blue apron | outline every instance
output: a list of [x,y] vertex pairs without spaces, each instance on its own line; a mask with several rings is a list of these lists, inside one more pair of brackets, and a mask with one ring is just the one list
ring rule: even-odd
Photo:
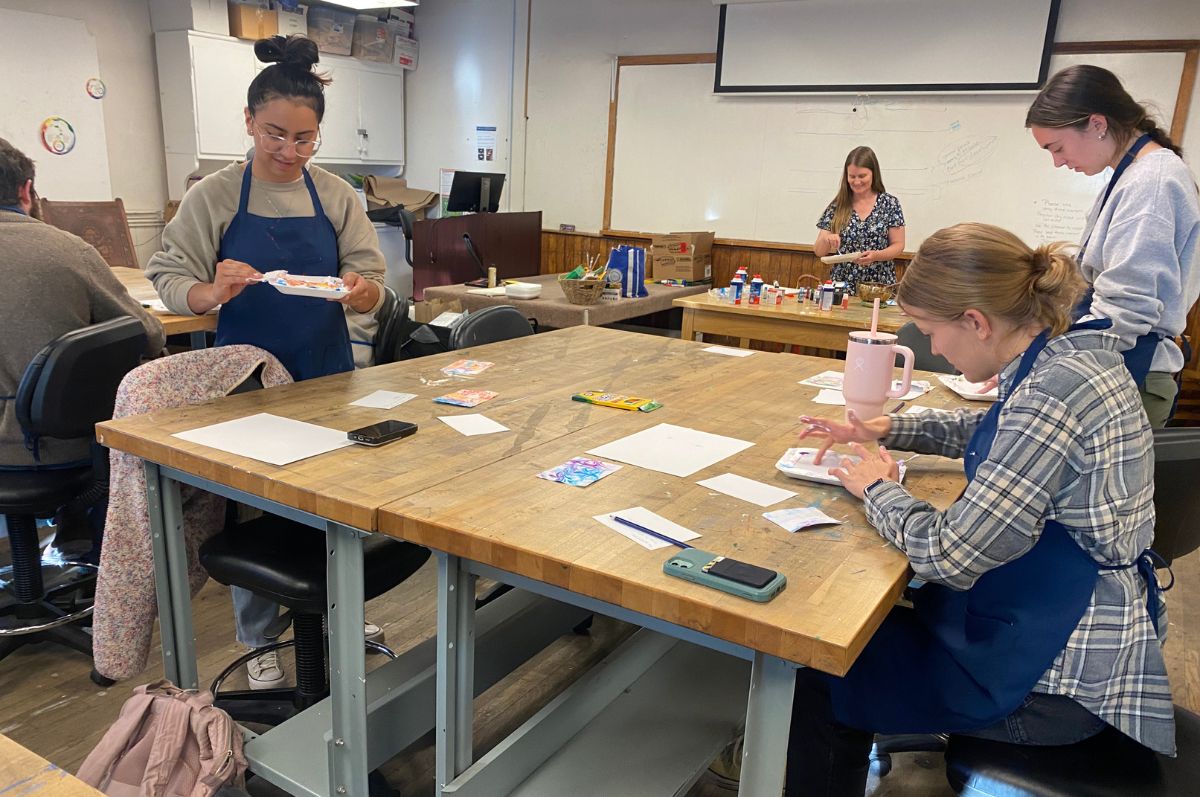
[[[1160,333],[1149,332],[1137,338],[1132,348],[1122,352],[1126,365],[1138,387],[1143,388],[1155,353],[1164,336]],[[1109,181],[1097,212],[1098,217],[1121,176],[1144,146],[1152,140],[1149,134],[1143,134],[1133,144],[1122,158]],[[1093,291],[1090,287],[1076,308],[1074,315],[1076,319],[1091,312]],[[1076,261],[1082,264],[1085,251],[1091,236],[1090,231],[1088,237],[1081,246]]]
[[[1102,566],[1090,558],[1059,522],[1047,520],[1039,540],[1025,555],[983,574],[969,590],[959,592],[939,584],[927,584],[913,592],[913,611],[893,610],[845,677],[829,679],[835,715],[845,725],[882,733],[967,732],[994,724],[1015,711],[1064,647],[1089,605]],[[998,418],[1005,401],[1028,374],[1048,339],[1043,331],[1023,355],[1004,400],[995,402],[979,424],[966,449],[963,465],[969,482],[988,455],[997,432]],[[1103,329],[1111,323],[1102,319],[1078,325],[1072,329]],[[1154,573],[1146,555],[1137,564],[1145,576],[1144,562]]]
[[[296,382],[354,369],[343,305],[325,299],[284,295],[264,283],[249,285],[240,294],[220,307],[215,345],[253,344],[277,356]],[[302,174],[313,204],[314,216],[272,219],[248,213],[252,171],[249,163],[245,167],[237,213],[221,239],[218,258],[246,262],[262,273],[280,269],[306,276],[339,276],[338,239],[321,203],[307,168]]]

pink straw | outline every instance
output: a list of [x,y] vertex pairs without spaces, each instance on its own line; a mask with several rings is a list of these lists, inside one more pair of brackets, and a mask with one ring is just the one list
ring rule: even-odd
[[880,298],[874,298],[870,335],[873,339],[877,337],[877,332],[880,308]]

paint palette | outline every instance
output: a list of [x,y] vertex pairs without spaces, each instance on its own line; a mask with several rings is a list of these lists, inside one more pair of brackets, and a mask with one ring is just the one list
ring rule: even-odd
[[[833,451],[827,451],[820,465],[813,463],[818,449],[812,448],[792,448],[787,450],[776,464],[777,469],[790,477],[825,484],[840,485],[840,481],[829,473],[830,468],[844,468],[859,462],[861,458],[854,455],[844,454]],[[906,469],[905,464],[902,460],[899,464],[899,479],[903,481]]]
[[335,277],[293,275],[284,270],[267,272],[263,276],[262,281],[284,294],[322,298],[336,298],[349,293],[341,278]]
[[823,256],[819,259],[826,264],[836,264],[857,261],[863,254],[863,252],[849,253]]
[[992,402],[998,400],[998,388],[993,388],[985,392],[981,392],[982,383],[973,383],[968,381],[960,375],[945,375],[937,377],[943,384],[964,399],[970,400]]

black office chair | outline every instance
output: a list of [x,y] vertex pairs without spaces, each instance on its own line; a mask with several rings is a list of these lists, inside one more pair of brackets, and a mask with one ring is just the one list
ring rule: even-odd
[[[211,687],[217,704],[239,721],[276,725],[329,695],[328,679],[326,614],[327,600],[325,532],[268,514],[241,525],[228,524],[226,529],[209,539],[200,547],[200,560],[210,576],[221,584],[242,587],[288,608],[282,622],[271,629],[276,637],[285,630],[289,621],[294,631],[294,641],[272,643],[239,657],[217,676]],[[420,569],[431,554],[426,548],[377,534],[367,537],[363,542],[364,600],[369,600],[397,586]],[[220,692],[223,682],[243,664],[263,653],[291,646],[295,647],[296,687]],[[389,649],[375,642],[363,642],[370,649],[395,657]]]
[[[1135,794],[1169,797],[1193,793],[1200,776],[1200,716],[1176,706],[1178,759],[1159,757],[1111,728],[1077,745],[1054,747],[1031,747],[966,737],[926,734],[877,736],[871,755],[873,766],[881,777],[891,769],[890,753],[946,750],[947,776],[952,787],[971,797],[1002,794],[1006,797],[1056,797],[1068,795],[1083,797]],[[1194,487],[1200,480],[1200,428],[1154,429],[1155,536],[1153,548],[1167,564],[1200,548],[1200,494]]]
[[[65,504],[78,500],[90,505],[104,498],[107,490],[107,452],[93,444],[92,460],[45,470],[0,471],[0,511],[4,516],[12,552],[12,567],[0,575],[4,588],[0,593],[0,660],[24,644],[51,640],[92,656],[91,637],[75,624],[91,616],[90,598],[81,599],[79,594],[90,592],[96,573],[95,565],[66,561],[55,555],[42,562],[36,519],[51,517]],[[15,400],[17,418],[24,433],[35,447],[40,438],[93,440],[95,423],[111,418],[118,385],[126,373],[137,365],[146,346],[146,331],[138,320],[126,316],[69,332],[52,341],[36,355],[24,371]]]
[[530,322],[512,305],[501,305],[486,308],[469,314],[458,322],[453,328],[450,335],[450,348],[454,350],[487,344],[532,335],[536,332]]
[[382,365],[404,359],[401,347],[408,338],[408,323],[409,302],[406,298],[401,300],[392,288],[384,287],[384,300],[376,314],[377,328],[373,343],[375,365]]
[[950,362],[943,357],[932,353],[930,340],[928,336],[921,332],[914,322],[908,322],[897,331],[898,343],[911,349],[914,353],[914,369],[951,374],[959,373]]

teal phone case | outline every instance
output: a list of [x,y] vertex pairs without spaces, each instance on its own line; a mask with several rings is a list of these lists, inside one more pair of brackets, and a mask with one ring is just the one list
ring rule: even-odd
[[786,587],[786,576],[779,574],[767,584],[759,589],[705,572],[704,566],[716,559],[718,555],[694,548],[689,548],[681,551],[664,562],[663,571],[667,574],[710,587],[757,602],[765,602],[770,600]]

